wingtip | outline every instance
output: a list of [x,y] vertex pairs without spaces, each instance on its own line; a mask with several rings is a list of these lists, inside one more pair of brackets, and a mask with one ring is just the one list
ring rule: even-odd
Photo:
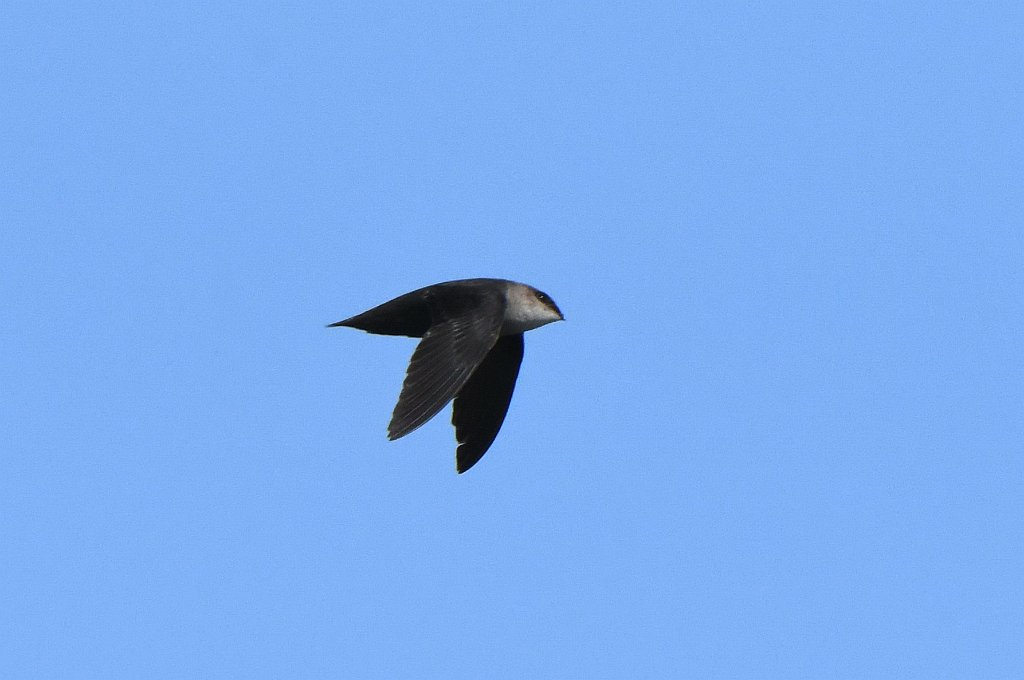
[[459,449],[464,449],[465,445],[463,443],[456,451],[456,472],[461,475],[475,466],[482,457],[482,453],[478,455],[474,454],[470,455],[464,450],[460,451]]
[[411,427],[408,422],[397,422],[393,417],[392,420],[389,424],[387,430],[387,436],[389,441],[394,441],[407,435],[414,431],[423,425],[425,423],[421,423]]

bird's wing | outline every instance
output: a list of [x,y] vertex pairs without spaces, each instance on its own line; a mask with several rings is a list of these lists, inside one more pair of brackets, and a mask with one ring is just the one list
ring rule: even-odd
[[456,429],[456,438],[459,443],[456,456],[457,469],[459,473],[465,472],[481,458],[491,445],[503,424],[513,393],[524,351],[523,334],[501,336],[454,400],[452,422]]
[[429,420],[455,397],[496,342],[503,322],[505,301],[502,295],[482,295],[474,304],[459,309],[457,313],[437,320],[424,335],[412,356],[400,396],[388,428],[389,440],[397,439],[411,432]]

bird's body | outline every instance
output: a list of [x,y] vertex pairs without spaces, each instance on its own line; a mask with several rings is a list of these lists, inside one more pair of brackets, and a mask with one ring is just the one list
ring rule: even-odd
[[371,333],[422,338],[412,356],[400,396],[388,428],[389,439],[397,439],[420,427],[454,399],[452,420],[459,444],[456,457],[459,474],[473,466],[488,449],[503,423],[513,392],[523,354],[523,332],[564,318],[557,306],[547,295],[527,285],[506,280],[482,278],[454,281],[432,285],[403,295],[358,315],[331,325],[357,328]]

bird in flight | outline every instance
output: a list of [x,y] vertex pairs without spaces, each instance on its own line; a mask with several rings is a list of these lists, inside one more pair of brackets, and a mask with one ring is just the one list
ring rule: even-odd
[[412,356],[397,404],[388,427],[390,441],[405,436],[428,421],[454,399],[452,420],[457,438],[456,467],[460,474],[472,467],[490,447],[502,425],[510,403],[523,355],[523,332],[565,319],[555,302],[546,294],[528,285],[501,279],[479,278],[434,284],[405,294],[355,316],[329,325],[357,328],[374,334],[422,337]]

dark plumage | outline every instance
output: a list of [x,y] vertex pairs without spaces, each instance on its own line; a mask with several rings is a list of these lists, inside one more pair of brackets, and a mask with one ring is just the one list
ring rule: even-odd
[[456,457],[458,473],[462,473],[474,465],[489,448],[501,427],[509,406],[523,355],[523,332],[564,318],[557,306],[546,294],[524,284],[498,279],[470,279],[432,285],[406,294],[350,318],[330,325],[353,327],[372,333],[422,338],[411,359],[403,386],[388,429],[389,439],[398,439],[423,425],[454,399],[452,420],[459,444]]

